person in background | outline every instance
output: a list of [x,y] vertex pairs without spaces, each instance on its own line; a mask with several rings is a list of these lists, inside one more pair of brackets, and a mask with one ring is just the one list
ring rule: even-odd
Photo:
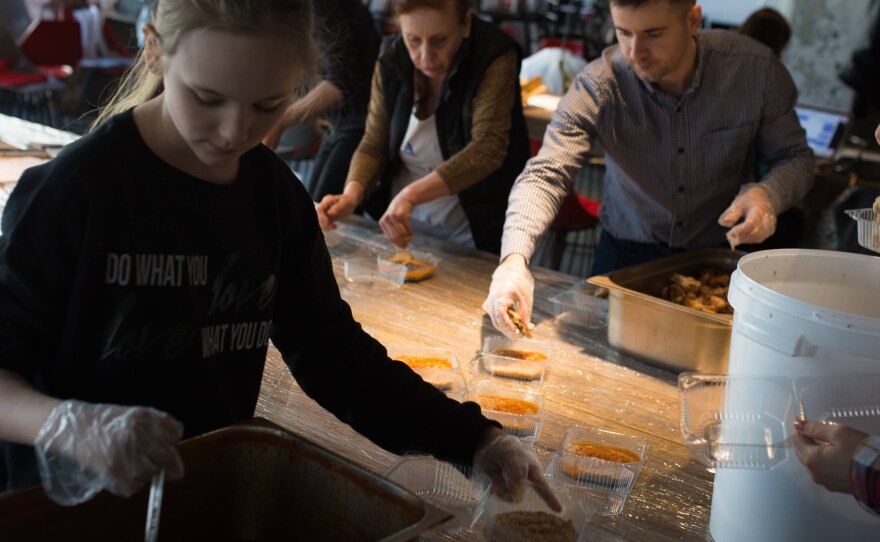
[[[608,48],[579,74],[553,114],[538,155],[529,161],[510,194],[500,264],[496,269],[484,307],[496,328],[512,338],[519,333],[507,313],[514,308],[525,323],[530,321],[535,284],[527,266],[538,241],[551,223],[595,141],[604,148],[606,169],[600,219],[602,227],[592,274],[599,274],[702,247],[759,243],[774,233],[777,215],[801,200],[813,183],[813,157],[794,109],[798,93],[788,72],[769,49],[731,31],[700,30],[701,7],[692,0],[611,0],[610,6],[619,44]],[[757,183],[755,173],[758,161],[769,164],[769,172]]]
[[739,28],[738,32],[751,38],[771,48],[777,57],[781,57],[791,38],[791,27],[785,18],[777,11],[771,8],[762,8],[752,13]]
[[528,135],[522,110],[519,77],[522,54],[516,42],[501,29],[474,16],[468,0],[400,0],[394,12],[402,32],[383,47],[374,74],[365,136],[355,153],[342,194],[326,196],[317,207],[322,229],[333,230],[336,221],[347,218],[359,205],[378,222],[386,237],[397,246],[406,247],[416,231],[497,254],[500,249],[506,202],[510,188],[529,155]]
[[[769,47],[779,59],[788,45],[791,37],[791,27],[785,18],[777,11],[771,8],[762,8],[752,13],[737,30],[740,34],[745,35]],[[746,251],[756,248],[763,250],[778,248],[796,248],[799,244],[804,230],[804,212],[800,209],[795,207],[778,214],[775,233],[759,245],[743,247]],[[757,163],[755,178],[762,179],[770,169],[767,163]]]
[[322,141],[312,169],[312,175],[307,184],[313,201],[321,201],[325,195],[340,193],[353,153],[363,137],[370,92],[370,80],[381,42],[370,12],[360,0],[315,0],[314,5],[320,38],[318,42],[324,44],[326,63],[323,78],[307,95],[288,107],[277,126],[272,129],[263,142],[269,147],[276,150],[286,128],[314,121],[320,117],[327,118],[329,125],[328,132]]
[[361,329],[339,292],[311,199],[285,163],[261,143],[295,96],[315,79],[320,61],[314,43],[311,5],[308,0],[160,0],[136,65],[91,133],[65,148],[54,160],[25,172],[4,207],[0,249],[0,487],[8,489],[41,482],[48,495],[61,504],[77,504],[103,489],[131,496],[162,468],[172,480],[185,474],[175,445],[179,440],[253,417],[270,338],[304,391],[340,419],[391,452],[419,450],[487,472],[501,495],[520,495],[526,478],[537,484],[554,510],[561,507],[541,474],[534,452],[482,415],[478,405],[450,400],[402,363],[388,359],[385,348]]

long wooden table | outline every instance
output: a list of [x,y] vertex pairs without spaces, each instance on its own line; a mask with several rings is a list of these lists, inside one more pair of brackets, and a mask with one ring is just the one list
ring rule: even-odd
[[[679,432],[679,405],[675,374],[651,366],[614,351],[607,345],[606,330],[575,329],[555,323],[549,298],[574,284],[579,278],[540,268],[532,270],[536,281],[534,318],[536,338],[550,342],[554,350],[550,372],[544,384],[545,410],[540,438],[535,445],[540,461],[559,446],[567,427],[574,425],[594,426],[650,440],[645,463],[622,512],[616,516],[595,516],[588,528],[588,540],[707,540],[713,474],[690,459]],[[490,254],[424,238],[418,240],[417,248],[429,250],[442,258],[435,277],[421,283],[407,284],[401,288],[377,290],[346,282],[342,273],[343,258],[370,253],[371,246],[381,242],[378,228],[361,218],[344,223],[341,233],[333,232],[327,238],[342,294],[365,329],[385,345],[426,345],[450,349],[470,373],[470,362],[487,335],[498,334],[481,308],[497,259]],[[354,432],[308,398],[295,382],[277,350],[270,348],[256,414],[314,441],[372,471],[383,474],[398,459]],[[479,532],[474,530],[452,535],[432,531],[422,537],[428,540],[481,540]]]

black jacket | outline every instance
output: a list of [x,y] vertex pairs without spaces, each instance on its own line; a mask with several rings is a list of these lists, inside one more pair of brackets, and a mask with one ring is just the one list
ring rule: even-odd
[[[487,69],[495,59],[515,48],[521,62],[522,54],[517,43],[495,25],[473,16],[470,37],[463,42],[453,67],[446,79],[436,111],[438,137],[443,158],[447,159],[463,149],[471,141],[472,101]],[[518,174],[522,171],[529,156],[529,139],[518,91],[511,114],[511,129],[506,157],[500,168],[458,195],[469,222],[476,247],[499,254],[509,192]],[[400,166],[399,150],[405,135],[414,103],[414,67],[400,35],[386,44],[379,56],[381,81],[386,112],[389,118],[389,168],[365,202],[364,209],[377,219],[383,215],[391,201],[391,182]]]

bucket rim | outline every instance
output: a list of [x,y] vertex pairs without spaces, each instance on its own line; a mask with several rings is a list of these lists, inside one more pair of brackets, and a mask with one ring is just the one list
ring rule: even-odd
[[[731,287],[735,287],[751,298],[757,297],[764,303],[776,310],[781,311],[795,317],[833,327],[875,335],[880,335],[880,318],[869,317],[842,310],[834,309],[801,300],[770,288],[754,279],[743,270],[743,266],[755,260],[769,258],[775,256],[794,256],[798,255],[833,258],[837,260],[859,260],[876,263],[880,257],[851,253],[814,249],[789,249],[776,249],[753,252],[743,257],[738,261],[736,270],[731,277]],[[750,288],[756,289],[758,296],[745,292]]]

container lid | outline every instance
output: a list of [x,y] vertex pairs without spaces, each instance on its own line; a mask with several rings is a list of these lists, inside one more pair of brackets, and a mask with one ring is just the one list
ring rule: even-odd
[[427,455],[411,454],[402,457],[390,467],[384,476],[430,503],[453,514],[452,519],[436,528],[445,532],[460,532],[468,529],[478,520],[483,508],[477,505],[486,498],[491,481],[484,474],[474,473],[473,468],[441,461]]
[[681,373],[678,381],[681,409],[681,430],[692,458],[708,467],[750,469],[773,469],[793,455],[793,424],[796,413],[792,380],[781,377],[733,376],[717,374]]

